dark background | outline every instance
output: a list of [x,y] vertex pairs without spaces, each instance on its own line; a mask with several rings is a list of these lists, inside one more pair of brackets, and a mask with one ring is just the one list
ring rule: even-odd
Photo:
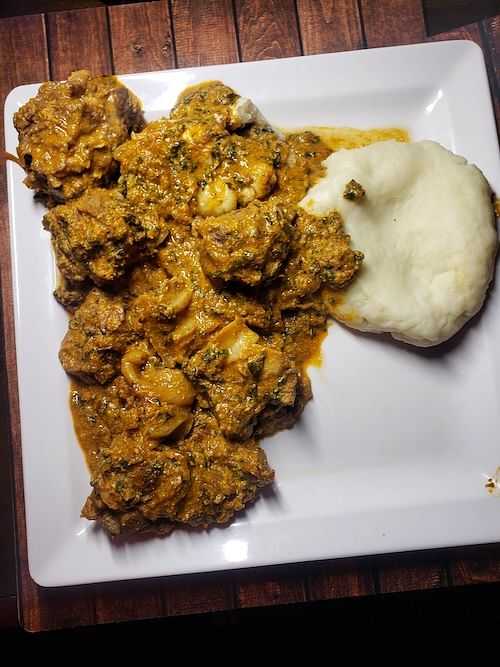
[[[469,635],[476,630],[486,631],[500,628],[500,584],[418,593],[395,594],[357,599],[301,604],[291,606],[223,612],[209,615],[174,618],[68,631],[43,636],[30,640],[45,641],[62,635],[77,638],[104,636],[112,638],[127,637],[130,633],[151,636],[166,629],[190,629],[201,626],[248,625],[263,622],[267,624],[285,621],[288,625],[297,622],[319,625],[326,620],[334,633],[353,627],[363,628],[369,626],[392,633],[399,628],[418,630],[426,629],[444,631],[451,628],[455,632],[466,627]],[[10,449],[7,435],[8,425],[0,422],[0,636],[16,638],[24,634],[16,627],[15,550],[11,488]],[[500,13],[500,0],[422,0],[429,35],[437,34]],[[0,18],[16,15],[130,3],[130,0],[0,0]],[[5,363],[0,357],[0,387],[6,387]],[[490,636],[494,654],[496,633]],[[2,330],[0,326],[0,354],[3,349]],[[0,401],[5,398],[0,390]]]

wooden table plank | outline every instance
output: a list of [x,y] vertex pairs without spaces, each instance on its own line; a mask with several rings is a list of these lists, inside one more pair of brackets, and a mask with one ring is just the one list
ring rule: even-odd
[[229,610],[235,608],[235,598],[233,581],[235,577],[232,573],[228,576],[224,575],[212,575],[196,577],[183,577],[170,582],[166,581],[162,588],[162,592],[166,614],[172,616],[206,613]]
[[72,70],[87,68],[95,74],[108,74],[112,72],[112,65],[107,17],[105,8],[95,8],[52,13],[47,15],[47,29],[51,70],[51,78],[58,80],[65,79]]
[[18,612],[17,607],[17,598],[14,594],[9,596],[0,598],[0,632],[7,629],[16,627],[17,625]]
[[[272,0],[268,2],[261,0],[236,0],[235,7],[241,55],[241,59],[248,61],[301,55],[301,46],[298,28],[298,21],[293,0]],[[277,574],[259,570],[251,573],[241,571],[235,584],[236,605],[240,607],[253,607],[302,602],[307,599],[307,586],[303,576],[287,576],[283,573]]]
[[448,581],[446,569],[442,560],[429,561],[416,557],[409,560],[405,557],[393,556],[379,562],[378,569],[379,592],[386,593],[427,590],[441,588],[447,585]]
[[425,26],[421,0],[360,0],[360,5],[367,46],[374,47],[416,43],[425,41]]
[[486,59],[488,71],[493,98],[496,117],[497,131],[500,132],[500,15],[486,20],[481,23],[483,38],[487,56]]
[[203,0],[172,0],[172,14],[178,67],[209,65],[237,62],[239,58],[236,31],[234,21],[232,0],[211,0],[207,3]]
[[[2,310],[5,348],[3,352],[8,380],[7,386],[2,387],[0,395],[2,407],[6,412],[4,421],[9,427],[10,441],[12,448],[15,494],[17,499],[16,510],[18,557],[24,568],[19,576],[19,587],[18,592],[22,601],[25,596],[25,585],[31,581],[27,572],[26,533],[25,528],[19,418],[19,408],[17,394],[17,379],[11,273],[5,169],[3,166],[0,170],[0,255],[3,259],[0,263],[0,280],[2,291]],[[0,61],[3,65],[0,69],[0,94],[2,110],[5,98],[12,88],[23,84],[37,82],[48,78],[49,70],[44,19],[41,14],[0,20]],[[3,138],[3,112],[0,119],[0,130]]]
[[375,593],[375,583],[371,566],[367,562],[355,564],[348,562],[341,561],[318,566],[308,575],[308,583],[309,599],[314,600],[328,600],[332,599],[365,596]]
[[457,586],[490,583],[500,581],[500,545],[496,544],[489,547],[481,547],[474,551],[476,552],[464,558],[451,560],[449,567],[450,575],[450,584]]
[[308,599],[306,581],[304,577],[296,574],[288,575],[283,571],[270,577],[266,571],[259,571],[241,572],[236,587],[236,606],[242,608],[260,607],[304,602]]
[[297,8],[299,20],[299,25],[302,38],[303,51],[305,55],[361,49],[365,46],[357,0],[297,0]]
[[[360,0],[361,18],[367,46],[372,47],[394,45],[404,43],[414,43],[424,41],[426,36],[424,17],[420,0],[382,0],[375,2],[371,0]],[[406,585],[409,590],[422,590],[436,587],[437,582],[445,582],[447,575],[445,562],[441,561],[434,564],[423,564],[418,560],[411,564],[398,564],[398,561],[386,561],[382,560],[376,569],[381,591],[392,591],[401,590]]]
[[483,48],[483,44],[479,24],[476,23],[458,28],[448,32],[442,33],[427,37],[427,41],[434,41],[457,40],[457,39],[464,40],[469,40],[473,41]]
[[301,55],[302,51],[294,0],[235,0],[236,17],[238,28],[242,61],[248,61],[296,56]]
[[[161,580],[150,579],[100,585],[92,587],[92,598],[95,608],[95,622],[99,624],[104,623],[139,620],[162,617],[165,613],[161,591]],[[79,596],[85,591],[79,591]]]
[[118,74],[161,70],[175,67],[175,55],[171,25],[171,18],[167,0],[153,2],[111,6],[108,8],[114,71]]

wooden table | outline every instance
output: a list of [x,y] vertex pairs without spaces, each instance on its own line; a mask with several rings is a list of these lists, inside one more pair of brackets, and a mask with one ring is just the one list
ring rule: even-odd
[[[483,47],[499,122],[500,118],[500,16],[429,38],[427,34],[420,0],[175,0],[155,2],[18,17],[0,20],[0,94],[2,101],[13,87],[26,83],[65,78],[71,70],[86,67],[97,73],[123,73],[284,57],[446,39],[470,39]],[[41,589],[33,583],[28,573],[23,498],[8,233],[4,168],[0,173],[0,238],[5,374],[0,376],[0,401],[3,408],[4,437],[10,437],[14,477],[18,575],[17,588],[20,624],[32,631],[137,619],[385,593],[500,581],[500,545],[475,549],[433,552],[252,570],[213,575],[170,578],[60,589]],[[17,601],[14,596],[0,598],[0,623],[11,614]]]

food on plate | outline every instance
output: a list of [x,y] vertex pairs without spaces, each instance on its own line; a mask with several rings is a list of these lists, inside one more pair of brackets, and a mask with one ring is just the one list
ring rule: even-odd
[[[363,265],[356,280],[344,291],[332,310],[333,316],[353,328],[376,333],[387,332],[396,339],[420,346],[436,345],[450,338],[481,308],[493,274],[498,241],[490,187],[478,168],[434,142],[425,141],[408,144],[389,141],[354,150],[342,150],[331,155],[325,162],[326,173],[302,200],[301,205],[308,212],[322,217],[337,210],[354,245],[364,253]],[[346,196],[346,184],[351,192],[353,179],[366,192],[362,198]]]
[[[15,117],[20,134],[19,154],[27,171],[27,184],[48,196],[50,207],[42,222],[50,234],[61,279],[54,296],[71,314],[59,355],[62,366],[72,378],[71,406],[76,432],[87,457],[93,488],[81,515],[98,522],[113,536],[149,530],[163,535],[182,525],[201,527],[227,522],[275,478],[257,439],[293,425],[312,396],[305,364],[318,347],[331,312],[332,288],[339,290],[353,280],[360,267],[363,254],[352,249],[338,213],[318,219],[298,210],[298,202],[325,171],[321,163],[332,151],[311,130],[284,135],[273,130],[251,102],[220,82],[207,82],[185,89],[169,116],[142,126],[139,102],[116,79],[79,72],[60,84],[45,84]],[[60,124],[69,128],[59,143],[53,143]]]
[[[145,531],[166,534],[182,526],[201,527],[227,523],[275,479],[258,439],[294,425],[312,394],[306,366],[319,347],[332,316],[364,330],[381,331],[420,345],[434,344],[452,335],[481,306],[492,271],[497,244],[488,185],[478,170],[430,141],[406,146],[407,134],[399,130],[302,130],[285,134],[274,130],[250,101],[219,81],[208,81],[183,90],[169,116],[144,124],[139,100],[113,77],[93,77],[87,72],[75,72],[66,82],[46,84],[15,116],[27,185],[43,195],[51,207],[42,221],[51,238],[61,279],[54,295],[71,315],[58,358],[71,379],[71,408],[76,432],[90,468],[92,490],[81,515],[102,525],[112,537]],[[372,141],[396,139],[366,147]]]
[[193,231],[199,238],[198,247],[202,268],[208,277],[230,283],[235,282],[254,287],[275,277],[282,266],[288,254],[296,212],[287,208],[279,198],[271,198],[264,202],[257,201],[231,212],[212,217],[200,218],[193,223]]
[[68,283],[76,285],[90,281],[101,286],[110,284],[120,278],[131,265],[153,253],[165,239],[168,231],[166,223],[152,207],[133,207],[117,189],[89,188],[80,197],[50,209],[43,218],[43,226],[51,233],[57,265],[61,273]]
[[105,185],[115,178],[118,166],[112,152],[134,132],[145,126],[140,100],[114,76],[102,76],[94,77],[86,70],[74,71],[65,82],[44,82],[36,95],[20,108],[14,116],[14,124],[19,134],[18,156],[26,172],[25,184],[48,199],[49,203],[63,202],[82,194],[87,187]]
[[120,165],[119,187],[133,205],[156,205],[159,214],[188,224],[195,215],[212,216],[230,212],[253,201],[268,196],[276,184],[279,165],[285,161],[287,146],[268,126],[248,125],[256,120],[260,123],[264,120],[259,114],[250,112],[248,103],[238,104],[241,98],[228,87],[219,82],[212,82],[209,87],[203,84],[191,88],[181,95],[169,118],[162,118],[147,125],[144,131],[135,135],[114,153]]

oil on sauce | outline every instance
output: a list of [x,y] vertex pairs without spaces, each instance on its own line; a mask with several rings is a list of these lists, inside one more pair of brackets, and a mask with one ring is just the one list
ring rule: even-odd
[[289,132],[310,131],[320,137],[324,144],[333,151],[344,149],[360,148],[378,142],[383,141],[394,140],[405,143],[410,142],[410,136],[408,131],[402,128],[392,127],[383,128],[361,129],[346,127],[306,126],[302,128],[295,128],[292,130],[283,130],[285,134]]

